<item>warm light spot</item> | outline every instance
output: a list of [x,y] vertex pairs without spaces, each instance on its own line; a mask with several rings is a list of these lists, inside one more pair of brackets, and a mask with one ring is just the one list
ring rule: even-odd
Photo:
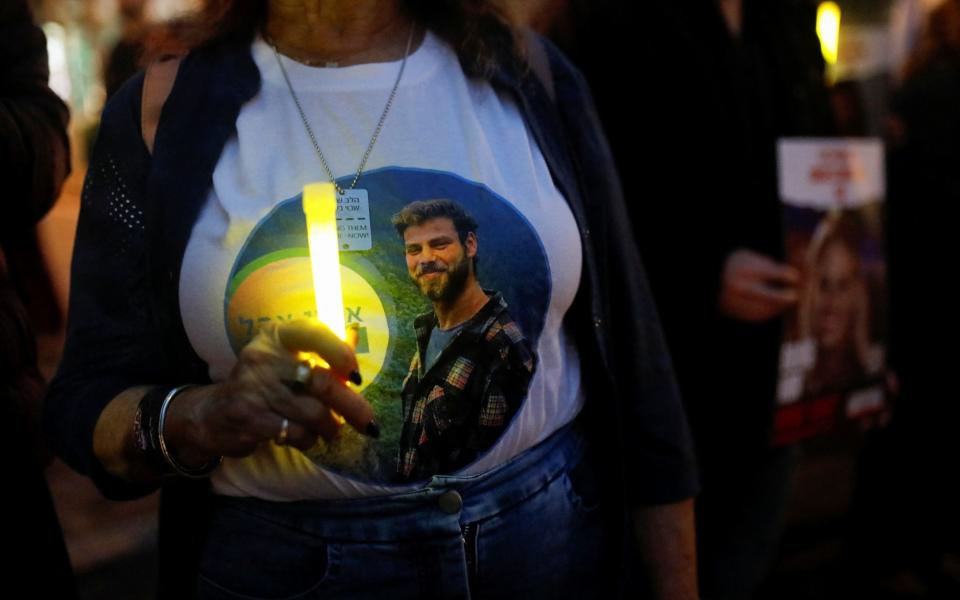
[[834,2],[829,1],[820,3],[817,11],[816,30],[820,41],[822,54],[828,65],[835,65],[837,61],[839,44],[841,13],[839,6]]
[[43,24],[42,28],[47,39],[47,48],[49,71],[49,86],[58,96],[66,102],[70,102],[72,89],[67,59],[66,42],[67,34],[63,26],[55,22],[48,22]]

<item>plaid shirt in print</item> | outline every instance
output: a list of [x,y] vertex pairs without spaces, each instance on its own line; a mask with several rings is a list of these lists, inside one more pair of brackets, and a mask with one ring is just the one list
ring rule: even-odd
[[463,327],[441,352],[433,366],[424,373],[421,357],[425,356],[430,334],[438,322],[432,311],[416,318],[414,322],[418,346],[402,388],[402,397],[404,421],[401,435],[397,471],[399,481],[423,479],[439,473],[451,473],[471,463],[496,442],[524,400],[536,366],[536,355],[517,324],[508,313],[506,304],[500,292],[488,292],[489,300]]

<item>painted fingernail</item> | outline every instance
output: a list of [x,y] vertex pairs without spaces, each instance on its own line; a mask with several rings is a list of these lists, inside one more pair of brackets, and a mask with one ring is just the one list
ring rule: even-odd
[[376,420],[371,420],[368,424],[365,431],[366,435],[375,439],[378,439],[380,435],[380,430],[379,425],[374,421]]
[[349,374],[349,381],[353,383],[354,385],[358,386],[362,385],[363,380],[361,374],[356,369]]

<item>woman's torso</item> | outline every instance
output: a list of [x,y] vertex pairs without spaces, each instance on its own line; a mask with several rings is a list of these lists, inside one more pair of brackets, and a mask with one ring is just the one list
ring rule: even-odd
[[[247,459],[228,459],[213,479],[216,492],[281,500],[362,496],[396,492],[394,464],[402,415],[400,389],[417,346],[412,319],[432,309],[407,275],[401,240],[390,225],[390,217],[412,200],[446,198],[457,202],[479,222],[479,284],[504,296],[511,319],[537,355],[526,398],[513,418],[504,421],[502,435],[464,474],[482,473],[527,449],[572,419],[582,406],[578,355],[563,327],[563,316],[571,304],[580,279],[581,251],[576,225],[512,99],[483,81],[466,79],[452,50],[429,33],[421,47],[409,57],[395,99],[357,187],[367,190],[368,197],[345,203],[341,215],[341,259],[347,320],[362,328],[358,356],[366,385],[362,392],[373,403],[384,434],[376,443],[345,429],[340,443],[308,454],[267,443]],[[208,363],[213,381],[225,379],[241,347],[263,323],[307,316],[313,307],[299,193],[305,183],[327,180],[271,49],[260,39],[253,44],[253,56],[263,78],[261,91],[240,110],[236,135],[227,142],[213,174],[213,187],[188,244],[181,273],[180,300],[184,325],[195,351]],[[399,62],[330,69],[312,68],[282,59],[321,150],[341,186],[349,186],[397,77]],[[463,373],[449,364],[452,380]]]

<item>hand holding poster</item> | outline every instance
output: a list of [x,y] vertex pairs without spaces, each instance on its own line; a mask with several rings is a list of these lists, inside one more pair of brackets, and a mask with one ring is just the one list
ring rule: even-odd
[[781,199],[783,207],[787,261],[802,273],[801,298],[798,307],[787,316],[781,353],[773,443],[790,443],[828,430],[848,420],[874,420],[885,414],[887,406],[884,389],[886,342],[886,272],[883,248],[883,200],[884,194],[883,147],[879,140],[781,139],[778,148]]

